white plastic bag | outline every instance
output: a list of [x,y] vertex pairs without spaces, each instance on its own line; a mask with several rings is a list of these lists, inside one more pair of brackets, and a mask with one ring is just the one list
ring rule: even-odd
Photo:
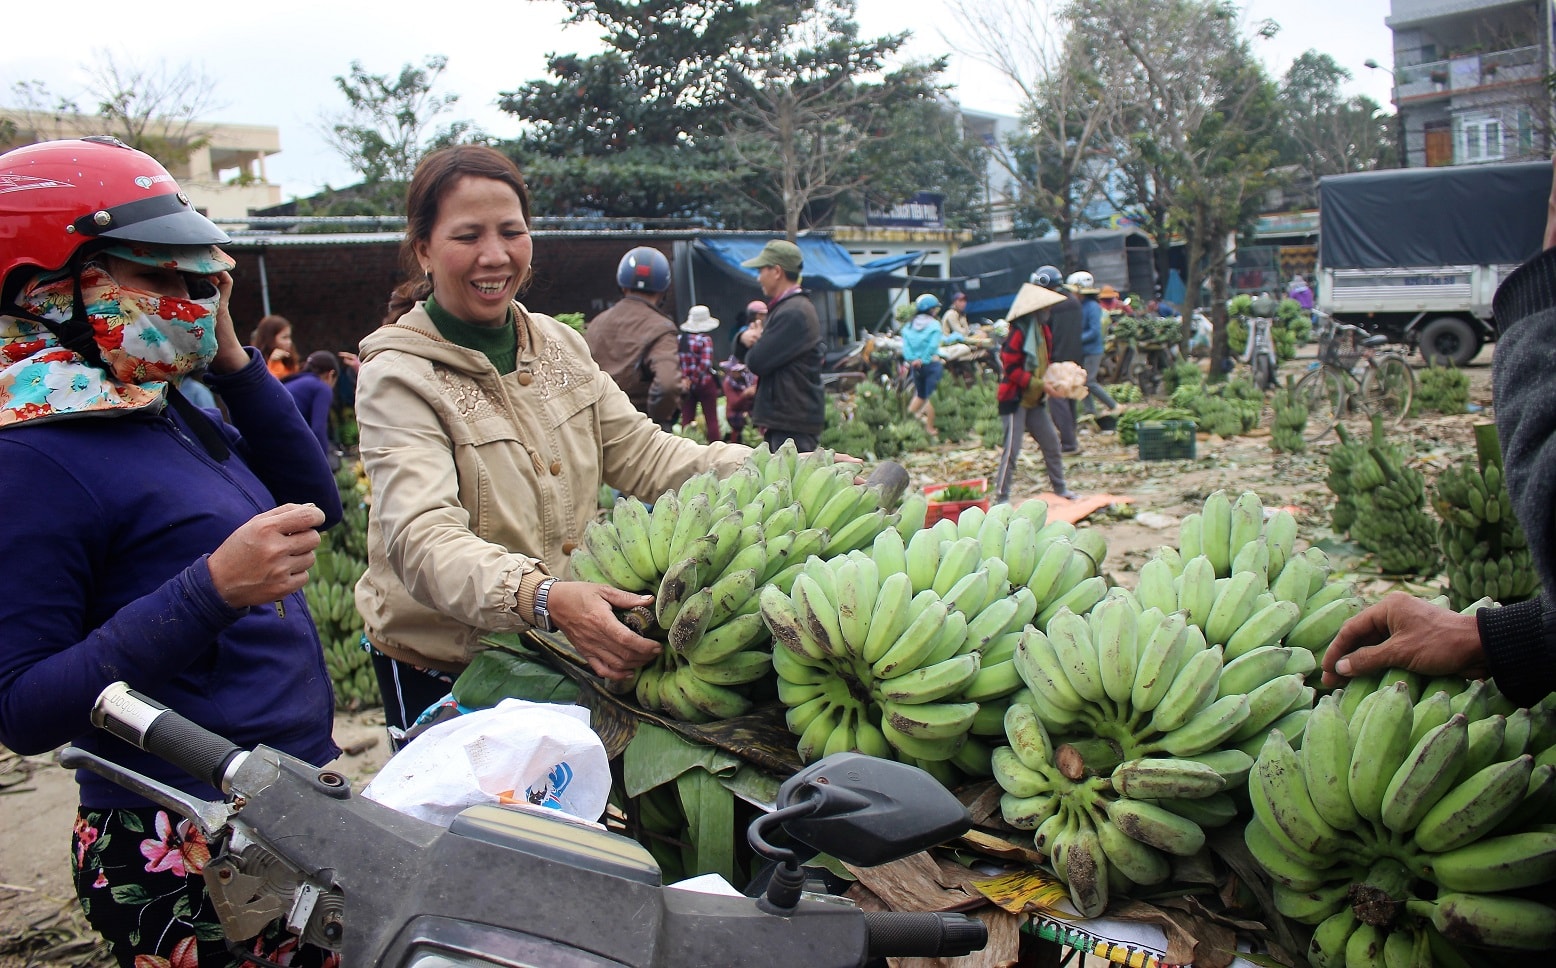
[[585,707],[506,699],[494,708],[473,712],[430,728],[392,758],[363,791],[363,796],[412,816],[446,827],[461,810],[476,804],[518,803],[553,809],[574,819],[594,823],[605,809],[611,781],[607,754],[599,737],[589,727],[589,712]]

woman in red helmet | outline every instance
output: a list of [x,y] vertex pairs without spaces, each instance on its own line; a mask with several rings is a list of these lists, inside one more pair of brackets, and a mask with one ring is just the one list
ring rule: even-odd
[[[334,758],[331,691],[319,643],[301,591],[323,528],[340,519],[340,502],[327,464],[286,390],[267,372],[264,359],[238,341],[228,307],[233,261],[215,247],[228,237],[195,210],[162,166],[145,154],[108,138],[42,143],[0,155],[0,487],[13,511],[0,517],[0,556],[15,568],[0,603],[0,743],[22,754],[42,754],[68,741],[197,798],[220,799],[219,792],[89,725],[89,712],[102,689],[119,679],[246,749],[262,742],[320,765]],[[117,785],[84,771],[71,855],[81,907],[123,966],[231,963],[201,872],[211,853],[198,829]],[[190,405],[176,389],[177,380],[201,368],[232,414],[231,426]],[[299,965],[327,964],[329,953],[263,937],[243,945],[254,954]]]

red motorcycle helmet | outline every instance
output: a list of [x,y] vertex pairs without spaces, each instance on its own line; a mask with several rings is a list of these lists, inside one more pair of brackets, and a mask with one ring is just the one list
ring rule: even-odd
[[215,245],[230,242],[229,236],[196,210],[165,168],[150,156],[110,137],[95,136],[82,139],[44,142],[12,150],[0,156],[0,284],[7,306],[21,284],[38,271],[56,271],[78,262],[81,255],[117,242],[135,242],[161,246]]

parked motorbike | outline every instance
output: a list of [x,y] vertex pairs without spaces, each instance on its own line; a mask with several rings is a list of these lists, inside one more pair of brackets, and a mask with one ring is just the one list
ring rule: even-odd
[[105,688],[93,708],[92,723],[214,785],[229,797],[222,803],[200,800],[74,746],[60,751],[62,766],[88,769],[188,819],[205,833],[212,850],[203,874],[233,956],[251,961],[238,946],[278,920],[303,942],[341,952],[343,965],[400,968],[524,968],[530,966],[641,968],[783,964],[845,968],[884,956],[956,957],[982,948],[988,939],[983,923],[960,914],[863,912],[842,897],[809,894],[797,853],[772,841],[777,833],[858,866],[876,865],[914,853],[965,831],[971,823],[965,808],[931,777],[914,767],[853,753],[829,756],[790,778],[780,787],[775,810],[752,823],[748,837],[755,850],[779,863],[762,898],[662,886],[659,869],[645,849],[629,839],[545,813],[492,806],[467,808],[445,829],[355,795],[347,778],[262,745],[247,752],[120,683]]
[[1276,374],[1279,364],[1272,331],[1273,321],[1265,316],[1249,317],[1247,342],[1242,359],[1250,366],[1254,385],[1262,391],[1273,390],[1276,385]]

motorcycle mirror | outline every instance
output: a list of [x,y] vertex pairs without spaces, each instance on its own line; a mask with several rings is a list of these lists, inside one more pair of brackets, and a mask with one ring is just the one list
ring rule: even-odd
[[816,809],[782,823],[783,829],[794,839],[854,866],[876,866],[917,853],[966,832],[972,821],[967,809],[942,785],[919,767],[851,752],[830,755],[791,777],[779,789],[776,805],[780,809],[802,803],[814,803]]

